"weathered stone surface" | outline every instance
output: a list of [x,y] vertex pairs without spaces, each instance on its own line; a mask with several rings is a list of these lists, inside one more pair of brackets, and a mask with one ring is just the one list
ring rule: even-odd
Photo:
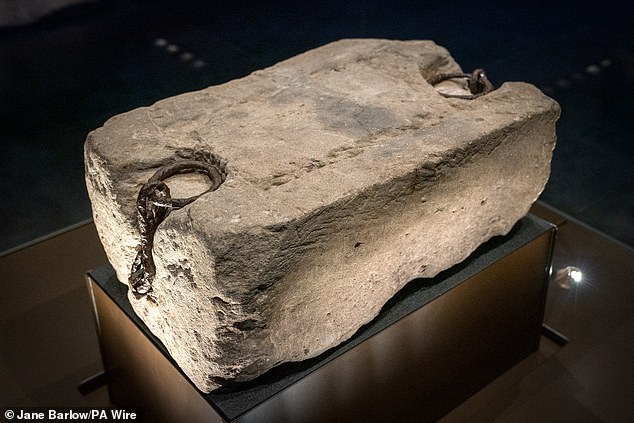
[[[428,41],[344,40],[308,52],[238,80],[172,98],[114,117],[89,135],[85,148],[87,182],[96,225],[109,258],[121,281],[127,281],[139,236],[133,211],[137,193],[157,167],[186,157],[222,163],[227,179],[219,189],[170,214],[157,230],[154,249],[157,272],[152,295],[138,299],[130,295],[132,306],[201,391],[212,391],[222,379],[246,381],[280,363],[314,356],[350,337],[361,325],[371,320],[389,298],[414,277],[430,277],[467,257],[480,244],[495,235],[506,234],[542,191],[548,177],[559,109],[555,102],[527,83],[506,83],[491,93],[473,100],[443,98],[435,89],[462,90],[455,82],[444,82],[434,89],[424,79],[436,73],[461,70],[446,50]],[[203,177],[182,175],[168,182],[176,198],[205,190]]]

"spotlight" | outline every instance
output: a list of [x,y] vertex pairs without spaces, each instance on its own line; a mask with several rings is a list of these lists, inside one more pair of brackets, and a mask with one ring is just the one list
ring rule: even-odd
[[558,270],[555,274],[554,280],[561,288],[566,289],[570,289],[571,283],[580,284],[583,279],[583,272],[578,268],[574,266],[568,266]]
[[576,283],[581,283],[583,276],[583,275],[582,271],[577,268],[569,266],[568,268],[568,272],[570,279],[571,279]]

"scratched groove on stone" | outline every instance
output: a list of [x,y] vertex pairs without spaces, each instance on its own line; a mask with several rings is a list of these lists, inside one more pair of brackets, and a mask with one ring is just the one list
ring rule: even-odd
[[[429,41],[343,40],[308,52],[235,81],[175,97],[114,117],[89,135],[85,146],[86,176],[95,222],[106,251],[120,281],[127,281],[138,240],[134,206],[139,189],[159,167],[184,159],[200,160],[219,165],[227,176],[223,185],[181,209],[172,211],[157,229],[153,248],[156,271],[152,294],[140,299],[130,296],[131,305],[195,384],[203,391],[214,390],[222,381],[246,381],[282,362],[311,358],[350,337],[360,326],[374,318],[386,301],[414,277],[431,277],[466,258],[478,245],[495,235],[506,234],[540,194],[548,178],[559,108],[555,102],[527,83],[505,83],[492,92],[472,100],[442,97],[439,90],[465,91],[456,81],[445,81],[432,88],[425,80],[437,73],[463,72],[446,50]],[[182,175],[167,181],[176,196],[190,196],[204,190],[194,176]]]

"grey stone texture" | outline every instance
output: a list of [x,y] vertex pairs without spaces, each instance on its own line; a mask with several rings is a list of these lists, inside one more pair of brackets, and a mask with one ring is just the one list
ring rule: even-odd
[[[114,117],[89,135],[85,145],[86,180],[98,232],[110,261],[121,281],[126,283],[139,240],[134,207],[138,191],[159,166],[186,158],[218,163],[227,177],[219,189],[170,214],[157,230],[154,249],[157,271],[152,294],[142,298],[128,297],[134,309],[199,389],[208,393],[225,381],[248,381],[280,363],[311,358],[344,341],[377,315],[385,302],[413,278],[431,277],[466,258],[476,247],[493,236],[506,234],[536,200],[548,179],[559,110],[557,103],[529,84],[509,81],[490,93],[473,100],[445,98],[437,90],[465,93],[464,84],[450,80],[433,87],[425,81],[436,73],[461,71],[448,52],[430,41],[362,40],[339,40],[228,83],[174,97]],[[200,175],[178,175],[167,181],[175,198],[204,192],[206,180]]]

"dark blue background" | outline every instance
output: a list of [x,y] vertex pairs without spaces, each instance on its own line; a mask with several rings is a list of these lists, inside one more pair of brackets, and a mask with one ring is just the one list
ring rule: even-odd
[[[634,246],[634,106],[634,14],[629,2],[544,2],[314,1],[197,1],[105,0],[61,10],[32,24],[0,29],[0,223],[0,252],[91,217],[83,180],[83,143],[87,133],[115,114],[167,97],[231,80],[304,51],[341,38],[372,37],[398,39],[430,39],[447,48],[466,71],[482,66],[496,85],[509,80],[531,81],[561,103],[562,111],[551,178],[541,200],[629,244]],[[156,45],[156,39],[163,39],[181,48],[176,54]],[[192,59],[180,58],[182,52],[191,52]]]

